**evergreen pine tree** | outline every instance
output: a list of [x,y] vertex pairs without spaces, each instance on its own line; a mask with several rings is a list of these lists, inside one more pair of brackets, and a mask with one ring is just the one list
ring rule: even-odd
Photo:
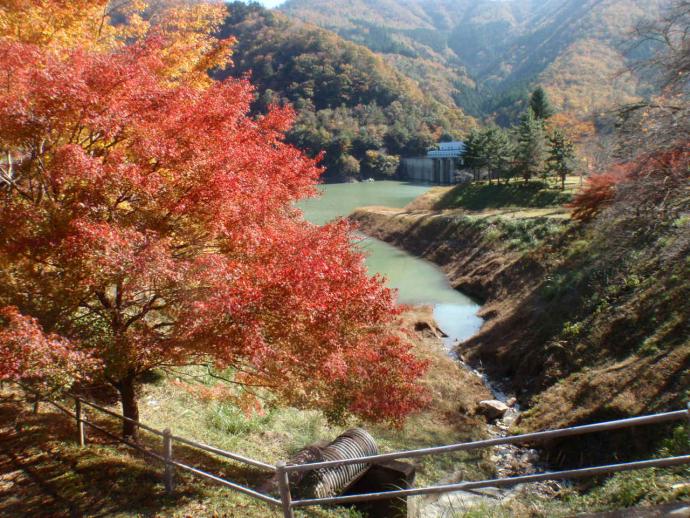
[[515,159],[516,171],[527,183],[533,176],[537,175],[544,170],[544,163],[546,151],[546,141],[543,121],[537,118],[533,110],[529,107],[527,113],[522,117],[521,122],[517,129],[517,145],[515,151]]
[[510,167],[512,152],[512,147],[509,136],[505,130],[497,127],[493,127],[488,129],[484,134],[484,151],[486,166],[489,171],[489,181],[491,184],[492,175],[498,179],[499,183],[502,177],[508,179],[508,174]]
[[484,166],[485,158],[485,140],[483,132],[473,129],[465,141],[465,146],[462,155],[464,166],[470,170],[474,176],[476,181],[478,180],[480,171]]
[[567,175],[572,173],[575,168],[575,163],[576,159],[574,145],[565,135],[562,131],[556,129],[553,134],[549,137],[549,155],[547,159],[547,170],[557,175],[561,180],[561,186],[564,191],[565,188],[565,182]]
[[539,85],[533,92],[530,99],[530,107],[534,113],[534,116],[538,119],[545,120],[554,115],[554,110],[549,101],[548,96],[543,88]]

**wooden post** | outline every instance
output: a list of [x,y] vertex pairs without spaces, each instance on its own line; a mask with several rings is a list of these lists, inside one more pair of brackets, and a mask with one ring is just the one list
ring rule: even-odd
[[80,399],[75,398],[75,411],[77,426],[78,438],[78,442],[80,447],[84,447],[86,442],[85,434],[84,421],[84,416],[82,407]]
[[163,432],[163,453],[165,461],[165,468],[164,479],[166,494],[170,496],[174,491],[174,467],[171,463],[173,459],[172,444],[172,434],[170,429],[165,429]]
[[277,474],[283,511],[284,518],[294,518],[294,514],[292,508],[292,500],[289,483],[288,473],[285,469],[286,463],[281,461],[277,465]]

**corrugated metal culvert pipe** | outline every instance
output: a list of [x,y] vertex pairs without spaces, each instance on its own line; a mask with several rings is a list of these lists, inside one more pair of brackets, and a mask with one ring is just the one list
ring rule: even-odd
[[[371,465],[365,463],[318,469],[307,473],[298,484],[297,492],[301,498],[320,498],[338,495],[364,475]],[[309,462],[314,462],[342,460],[374,455],[378,455],[378,448],[373,437],[363,429],[356,428],[347,431],[328,445],[322,448],[318,448],[318,455],[312,449]]]

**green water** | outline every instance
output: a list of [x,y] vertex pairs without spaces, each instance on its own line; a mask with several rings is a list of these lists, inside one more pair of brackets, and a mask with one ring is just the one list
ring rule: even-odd
[[321,186],[323,194],[320,198],[311,199],[301,203],[300,207],[304,210],[306,218],[313,223],[320,225],[338,217],[346,217],[359,207],[375,205],[397,208],[404,207],[417,197],[429,190],[431,186],[409,184],[401,182],[387,181],[368,183],[370,182],[353,183],[329,184]]
[[[379,273],[387,278],[388,285],[398,291],[398,301],[404,304],[433,305],[435,317],[439,326],[448,336],[447,344],[467,339],[478,331],[483,321],[476,315],[480,307],[470,299],[451,287],[442,271],[430,262],[413,256],[384,242],[363,235],[363,239],[359,244],[367,255],[367,267],[372,274]],[[331,184],[322,186],[323,195],[319,198],[305,201],[299,204],[308,220],[316,224],[323,224],[337,217],[347,216],[358,207],[373,205],[401,208],[428,190],[430,186],[414,185],[400,182],[386,181],[373,183]]]

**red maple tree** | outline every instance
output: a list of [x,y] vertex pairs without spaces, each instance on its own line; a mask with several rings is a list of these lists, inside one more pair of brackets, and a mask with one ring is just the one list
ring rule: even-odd
[[[119,391],[125,416],[138,420],[136,385],[141,375],[159,366],[210,363],[227,370],[237,383],[262,387],[284,403],[336,413],[351,412],[372,420],[397,421],[423,404],[424,396],[417,383],[425,368],[394,328],[397,312],[394,296],[381,279],[368,277],[362,255],[353,249],[349,226],[342,221],[318,228],[305,222],[293,202],[314,194],[320,171],[315,162],[284,142],[283,135],[292,122],[291,110],[276,108],[258,120],[247,115],[254,93],[247,81],[229,80],[202,87],[182,79],[165,81],[164,38],[154,38],[106,53],[81,49],[60,52],[26,43],[0,40],[3,77],[0,92],[0,144],[5,156],[0,168],[0,305],[15,324],[28,317],[23,326],[1,321],[0,348],[14,350],[32,336],[34,367],[0,365],[0,379],[17,379],[46,367],[45,360],[59,349],[65,358],[94,358],[99,364],[93,375],[109,382]],[[136,427],[124,422],[123,435],[136,436]]]
[[588,178],[582,191],[577,194],[568,206],[573,208],[572,218],[581,221],[590,221],[615,199],[616,193],[616,186],[626,178],[629,173],[629,168],[623,165],[619,165],[606,172],[598,174],[596,174]]
[[640,154],[632,160],[614,165],[606,172],[589,177],[583,190],[575,196],[569,205],[573,210],[572,218],[582,221],[590,221],[620,197],[620,203],[639,215],[643,211],[653,211],[659,216],[668,211],[674,212],[674,207],[668,206],[675,198],[673,193],[684,192],[690,172],[690,143],[681,139],[668,148]]
[[31,384],[32,388],[41,396],[48,397],[53,393],[76,381],[88,381],[88,373],[99,368],[99,363],[86,352],[78,350],[67,340],[55,334],[46,334],[35,319],[20,314],[16,307],[5,307],[0,310],[0,356],[3,360],[0,369],[0,380],[21,380]]

